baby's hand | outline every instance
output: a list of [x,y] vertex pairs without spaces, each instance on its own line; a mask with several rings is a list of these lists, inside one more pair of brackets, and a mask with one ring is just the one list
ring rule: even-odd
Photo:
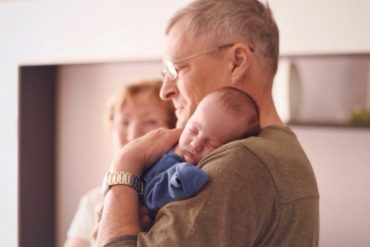
[[151,223],[152,223],[148,213],[148,209],[142,204],[141,203],[139,213],[140,217],[140,221],[141,229],[145,231],[146,229],[147,231],[149,226],[150,228]]

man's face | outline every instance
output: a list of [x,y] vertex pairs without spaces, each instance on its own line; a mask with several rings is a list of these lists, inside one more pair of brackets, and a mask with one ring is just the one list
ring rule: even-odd
[[[176,111],[176,115],[178,119],[177,127],[183,127],[194,111],[199,102],[205,95],[214,90],[229,85],[231,80],[231,75],[229,67],[226,62],[227,58],[224,53],[229,49],[221,49],[216,55],[215,52],[202,55],[186,61],[174,64],[179,76],[174,81],[165,77],[161,90],[161,98],[165,100],[172,100]],[[206,44],[205,39],[194,38],[186,30],[181,21],[171,29],[167,38],[167,45],[164,59],[174,61],[196,54],[200,53],[208,49],[216,48],[214,44]]]

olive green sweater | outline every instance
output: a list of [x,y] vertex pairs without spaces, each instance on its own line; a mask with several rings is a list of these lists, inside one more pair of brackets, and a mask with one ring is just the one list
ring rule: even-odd
[[232,142],[220,147],[202,160],[199,166],[208,173],[210,180],[206,187],[192,198],[167,204],[160,209],[154,225],[150,231],[141,233],[137,237],[131,236],[124,236],[114,240],[106,246],[112,247],[135,246],[183,246],[200,247],[227,246],[234,247],[241,246],[286,247],[290,246],[299,247],[317,246],[319,229],[319,194],[314,174],[311,166],[295,135],[287,127],[275,126],[270,126],[262,129],[260,136]]

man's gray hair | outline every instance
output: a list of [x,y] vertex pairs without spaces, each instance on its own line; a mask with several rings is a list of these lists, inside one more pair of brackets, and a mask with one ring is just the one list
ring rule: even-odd
[[276,73],[279,53],[279,31],[268,4],[265,5],[257,0],[195,0],[183,8],[176,12],[169,22],[166,29],[166,34],[168,34],[173,26],[180,22],[186,25],[186,30],[195,37],[205,39],[209,45],[217,46],[230,43],[243,42],[253,48],[256,55],[261,61],[265,68],[272,76]]

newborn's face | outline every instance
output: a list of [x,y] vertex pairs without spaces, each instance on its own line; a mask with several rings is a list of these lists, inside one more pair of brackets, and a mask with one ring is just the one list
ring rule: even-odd
[[221,145],[222,145],[217,139],[209,135],[212,131],[205,128],[208,127],[204,125],[198,121],[198,117],[191,117],[186,126],[180,138],[179,143],[179,147],[181,154],[180,154],[186,161],[191,163],[196,164],[205,156]]
[[198,106],[196,110],[187,123],[181,136],[180,137],[178,148],[180,151],[180,155],[188,162],[195,164],[199,162],[204,157],[220,146],[232,140],[239,138],[245,130],[245,126],[241,121],[235,122],[235,117],[231,117],[227,112],[224,107],[219,104],[217,95],[210,95],[203,99]]

